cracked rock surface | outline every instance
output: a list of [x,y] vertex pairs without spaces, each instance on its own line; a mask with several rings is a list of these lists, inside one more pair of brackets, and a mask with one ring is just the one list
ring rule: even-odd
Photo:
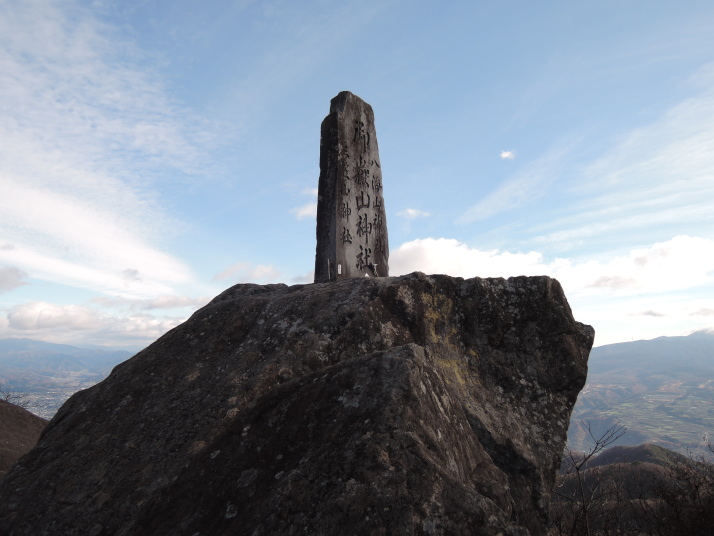
[[416,273],[401,277],[352,279],[315,285],[237,285],[225,291],[185,322],[121,365],[105,381],[75,395],[58,411],[33,450],[0,482],[0,534],[102,534],[391,535],[410,534],[543,535],[552,485],[564,446],[570,413],[585,379],[594,330],[574,320],[559,282],[547,277],[464,279]]

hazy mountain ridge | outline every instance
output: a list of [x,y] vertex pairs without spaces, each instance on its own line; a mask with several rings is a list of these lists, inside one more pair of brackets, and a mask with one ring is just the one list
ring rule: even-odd
[[605,450],[587,463],[585,467],[590,468],[621,463],[631,464],[646,463],[651,463],[657,465],[667,465],[675,461],[681,461],[685,459],[682,455],[664,447],[658,445],[646,443],[634,446],[626,446],[618,445]]
[[58,344],[28,339],[1,339],[0,344],[0,384],[4,389],[24,395],[29,410],[47,419],[51,418],[64,401],[76,391],[92,386],[106,377],[116,365],[131,357],[132,353],[125,350],[107,350],[82,348],[65,344]]
[[572,415],[569,433],[569,446],[577,450],[587,450],[589,442],[588,424],[596,437],[619,420],[629,431],[619,440],[619,444],[630,445],[651,442],[679,451],[699,451],[710,439],[714,426],[714,332],[697,332],[686,337],[662,337],[651,340],[615,344],[594,348],[591,352],[587,384],[581,393]]

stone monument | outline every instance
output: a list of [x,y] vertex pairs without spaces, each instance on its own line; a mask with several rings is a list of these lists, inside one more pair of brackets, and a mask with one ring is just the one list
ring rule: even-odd
[[351,92],[343,91],[331,100],[330,113],[321,124],[320,167],[316,233],[317,239],[314,283],[353,277],[385,277],[389,275],[388,260],[389,252],[387,226],[382,189],[382,176],[372,107]]

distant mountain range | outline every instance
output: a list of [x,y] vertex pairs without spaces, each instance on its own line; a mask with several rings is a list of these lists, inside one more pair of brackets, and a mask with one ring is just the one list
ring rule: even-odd
[[1,339],[0,344],[0,388],[11,391],[24,396],[29,410],[47,419],[51,418],[62,403],[75,392],[95,384],[105,378],[111,371],[114,366],[131,357],[132,353],[124,350],[106,350],[95,348],[89,349],[63,344],[57,344],[27,339]]
[[633,445],[644,443],[654,443],[680,452],[699,451],[705,443],[713,439],[714,423],[714,332],[698,332],[686,337],[662,337],[655,339],[615,344],[594,348],[590,354],[588,380],[573,411],[569,433],[569,446],[577,450],[587,450],[590,444],[588,427],[597,438],[618,421],[627,428],[627,432],[616,444]]

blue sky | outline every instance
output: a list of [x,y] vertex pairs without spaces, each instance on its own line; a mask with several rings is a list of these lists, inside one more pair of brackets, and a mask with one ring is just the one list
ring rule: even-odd
[[391,276],[418,271],[464,276],[552,275],[562,283],[577,319],[596,327],[596,345],[714,328],[714,31],[714,5],[710,2],[586,2],[268,1],[0,1],[0,337],[27,337],[59,342],[141,347],[155,339],[225,288],[239,282],[312,282],[320,124],[337,92],[348,89],[370,103],[375,111],[391,250]]

